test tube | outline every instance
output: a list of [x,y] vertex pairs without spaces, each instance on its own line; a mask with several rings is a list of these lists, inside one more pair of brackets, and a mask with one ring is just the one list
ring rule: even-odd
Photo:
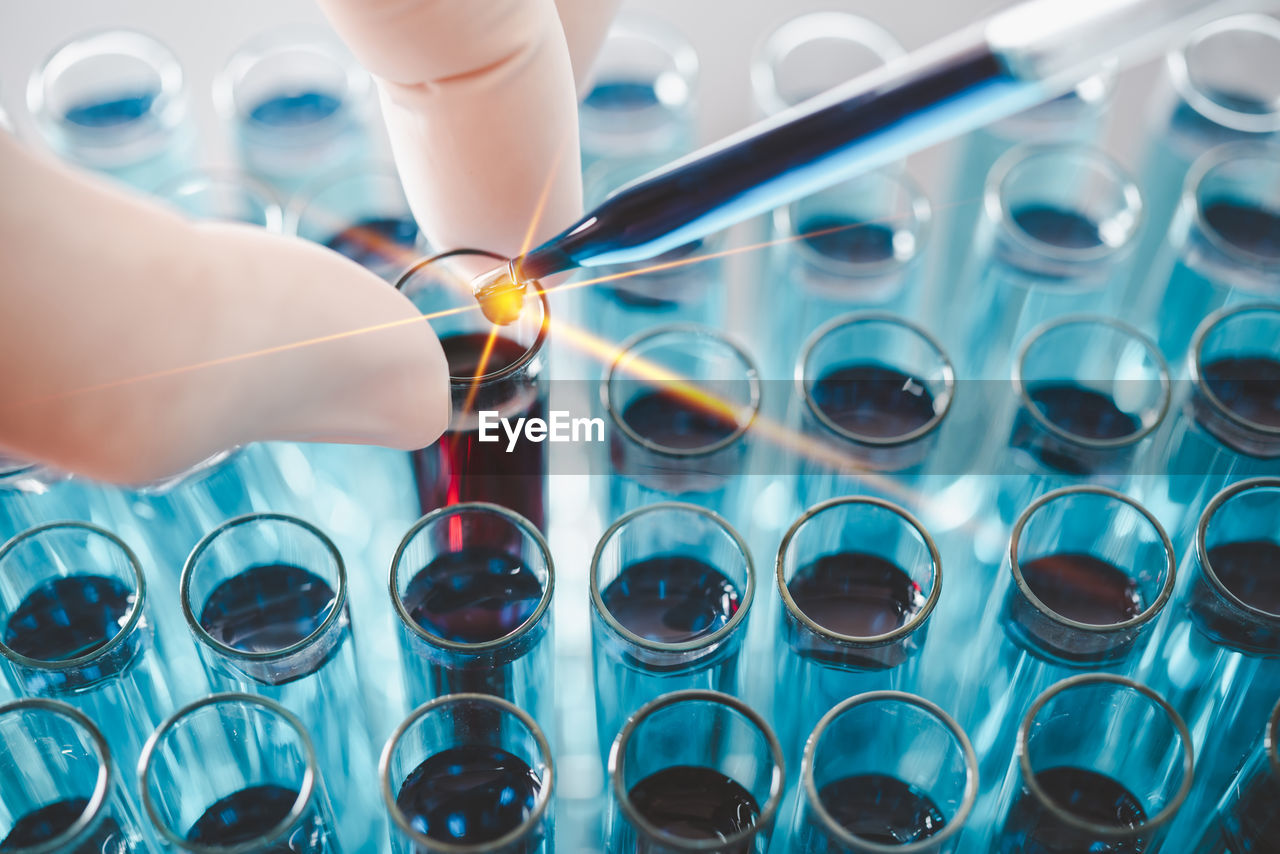
[[1248,854],[1265,851],[1280,835],[1280,816],[1273,807],[1280,798],[1280,703],[1276,704],[1259,740],[1256,736],[1249,760],[1244,764],[1218,803],[1215,813],[1194,850],[1203,854]]
[[242,166],[249,173],[271,185],[285,198],[292,196],[311,177],[342,168],[366,154],[364,107],[372,97],[371,79],[335,37],[323,32],[281,31],[256,38],[235,52],[214,80],[213,97],[220,116],[231,129]]
[[145,191],[186,169],[194,159],[195,136],[189,118],[183,69],[172,52],[152,37],[130,30],[108,30],[76,38],[59,47],[29,78],[26,96],[28,109],[47,145],[62,157]]
[[317,748],[319,763],[327,780],[349,783],[337,826],[346,851],[373,851],[386,830],[375,822],[380,813],[373,791],[375,759],[356,664],[355,640],[349,615],[346,564],[331,540],[311,524],[290,516],[264,513],[234,518],[212,531],[197,545],[184,566],[180,587],[183,615],[200,652],[204,668],[215,690],[251,693],[272,699],[298,716]]
[[612,519],[654,500],[678,498],[731,517],[738,511],[745,479],[743,473],[754,425],[761,403],[761,386],[755,364],[739,346],[723,334],[705,327],[677,325],[659,327],[624,343],[600,389],[608,420],[611,475],[607,518]]
[[[1115,302],[1127,271],[1123,262],[1131,250],[1142,219],[1142,200],[1135,183],[1111,157],[1098,148],[1077,144],[1022,145],[1006,153],[989,172],[984,195],[984,216],[974,240],[976,247],[969,269],[959,273],[961,304],[970,307],[963,321],[939,315],[936,327],[952,331],[960,371],[969,378],[1007,377],[1014,344],[1036,325],[1065,314],[1104,312]],[[938,305],[957,305],[954,297]]]
[[[1131,680],[1104,674],[1086,674],[1063,680],[1039,695],[1020,725],[1015,761],[1008,776],[1012,803],[989,850],[1001,854],[1041,851],[1051,854],[1086,851],[1114,854],[1156,854],[1192,783],[1193,753],[1185,723],[1157,693]],[[1184,850],[1176,843],[1170,850]]]
[[1169,273],[1169,264],[1155,263],[1143,293],[1139,313],[1152,318],[1162,352],[1172,361],[1182,358],[1200,321],[1221,307],[1268,297],[1280,287],[1280,180],[1280,144],[1236,143],[1213,149],[1197,160],[1188,176],[1181,205],[1171,227],[1166,251],[1176,258]]
[[545,526],[546,442],[531,440],[525,432],[509,443],[500,426],[503,420],[518,431],[518,419],[546,419],[545,346],[551,321],[545,294],[537,283],[525,289],[519,320],[502,328],[489,323],[478,310],[470,286],[469,264],[483,267],[506,259],[496,254],[477,250],[455,250],[420,261],[404,275],[396,286],[423,312],[443,346],[449,366],[452,407],[449,430],[432,447],[414,452],[413,458],[422,512],[461,502],[484,501],[505,505],[540,528]]
[[167,847],[192,854],[339,854],[341,849],[334,831],[333,814],[322,773],[309,735],[295,715],[271,700],[245,694],[214,694],[179,710],[151,735],[139,765],[140,787],[145,813]]
[[[794,408],[799,414],[791,418],[805,436],[818,440],[818,449],[798,452],[799,494],[802,507],[832,497],[856,492],[875,495],[905,504],[920,504],[920,496],[911,489],[923,476],[937,472],[959,474],[959,468],[945,463],[936,452],[955,393],[955,373],[948,357],[930,333],[901,317],[875,312],[839,316],[815,331],[804,344],[795,372],[799,400]],[[940,491],[946,484],[938,483],[933,486]]]
[[331,175],[308,187],[305,193],[292,201],[288,214],[288,229],[291,233],[326,246],[355,261],[392,284],[424,254],[425,244],[408,204],[398,173],[392,165],[370,163],[348,169],[336,175]]
[[626,719],[636,709],[660,695],[677,689],[704,688],[734,695],[739,694],[739,652],[742,646],[755,589],[754,567],[747,547],[738,533],[716,514],[691,504],[659,503],[637,509],[617,520],[603,535],[592,557],[589,577],[596,714],[600,749],[604,755]]
[[200,170],[182,174],[160,185],[154,193],[161,199],[168,202],[191,219],[247,223],[278,233],[283,229],[283,212],[274,192],[267,186],[248,176],[229,171]]
[[0,547],[0,657],[15,694],[66,700],[100,724],[119,761],[127,767],[135,761],[147,736],[156,723],[177,705],[176,697],[200,691],[206,686],[199,674],[184,674],[179,683],[166,668],[171,662],[153,621],[160,616],[148,603],[147,583],[136,555],[122,540],[103,528],[81,522],[55,522],[26,531]]
[[1187,721],[1200,758],[1196,785],[1183,811],[1186,817],[1176,824],[1190,837],[1247,754],[1270,709],[1271,699],[1280,694],[1280,605],[1268,578],[1280,555],[1280,478],[1257,478],[1237,482],[1218,493],[1204,508],[1183,563],[1175,608],[1143,661],[1143,680],[1166,697]]
[[444,695],[418,708],[399,727],[384,748],[380,764],[380,788],[386,811],[392,818],[392,847],[395,854],[548,854],[555,849],[551,805],[555,781],[551,749],[541,729],[527,713],[506,701],[482,694],[460,693]]
[[712,690],[675,691],[653,700],[630,717],[612,745],[608,761],[609,797],[606,819],[605,851],[611,854],[680,854],[684,852],[735,852],[763,854],[768,848],[783,791],[785,772],[781,746],[763,719],[743,702]]
[[874,497],[842,497],[817,505],[801,516],[783,536],[776,561],[776,585],[782,604],[774,654],[776,671],[773,720],[789,756],[797,756],[804,739],[830,707],[851,695],[873,690],[915,690],[920,650],[924,647],[927,625],[942,592],[941,558],[931,537],[914,517],[898,506]]
[[966,735],[949,715],[933,703],[912,694],[888,691],[861,694],[838,704],[824,716],[806,743],[800,774],[800,789],[789,850],[798,854],[880,854],[897,849],[919,854],[942,854],[953,851],[973,807],[978,788],[977,759]]
[[65,703],[43,699],[27,699],[0,705],[0,850],[22,854],[103,854],[142,854],[151,850],[144,838],[117,765],[100,730],[80,712]]
[[406,697],[411,706],[447,693],[481,693],[503,698],[526,710],[548,730],[553,724],[553,643],[550,605],[554,587],[554,568],[546,542],[530,521],[493,504],[463,503],[427,514],[406,534],[393,559],[390,583],[391,597],[399,619]]

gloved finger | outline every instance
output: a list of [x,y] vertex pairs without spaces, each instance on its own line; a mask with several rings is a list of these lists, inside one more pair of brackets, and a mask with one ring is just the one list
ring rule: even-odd
[[168,209],[57,164],[0,135],[0,247],[6,262],[4,287],[0,289],[0,446],[13,455],[106,480],[135,484],[172,474],[226,447],[255,440],[287,439],[361,442],[411,449],[431,443],[447,426],[449,406],[447,368],[439,342],[409,300],[357,265],[318,246],[239,225],[190,223]]
[[581,212],[581,188],[574,75],[554,0],[320,0],[322,8],[359,60],[377,77],[392,147],[414,214],[432,244],[440,249],[475,247],[512,255],[560,230]]
[[595,62],[621,0],[555,0],[567,44],[574,73],[577,91],[580,97],[589,91]]

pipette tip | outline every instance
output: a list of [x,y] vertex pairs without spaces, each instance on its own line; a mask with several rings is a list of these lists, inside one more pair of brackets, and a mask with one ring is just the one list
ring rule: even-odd
[[510,262],[481,275],[472,280],[473,293],[487,319],[496,325],[509,325],[518,319],[523,308],[525,284],[517,279]]

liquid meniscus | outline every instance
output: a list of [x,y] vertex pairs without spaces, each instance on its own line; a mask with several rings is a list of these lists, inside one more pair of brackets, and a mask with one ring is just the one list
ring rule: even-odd
[[646,639],[669,644],[686,642],[715,633],[725,626],[740,607],[740,592],[725,575],[711,565],[692,557],[677,555],[661,555],[628,565],[600,594],[610,614],[629,631]]
[[228,647],[250,653],[274,652],[288,648],[308,638],[320,629],[336,604],[337,596],[326,581],[308,570],[290,564],[266,564],[249,568],[222,582],[211,592],[200,614],[200,625],[215,640]]
[[1011,216],[1016,225],[1027,235],[1042,243],[1065,249],[1088,249],[1102,246],[1103,242],[1096,224],[1090,219],[1076,212],[1054,206],[1042,205],[1029,205],[1012,210]]
[[651,774],[633,785],[628,794],[633,807],[652,824],[673,835],[694,840],[724,840],[749,829],[755,824],[761,808],[751,793],[731,778],[712,768],[696,766],[672,766]]
[[935,400],[923,381],[885,365],[867,362],[842,365],[827,371],[813,385],[810,394],[815,404],[831,421],[850,434],[880,440],[904,437],[924,428],[935,418]]
[[852,775],[828,783],[819,788],[819,799],[832,818],[845,829],[860,839],[881,844],[907,844],[925,840],[941,832],[946,823],[945,817],[935,803],[924,791],[893,776],[875,773]]
[[425,630],[438,637],[458,643],[483,643],[499,639],[517,630],[533,615],[543,594],[541,581],[518,557],[501,550],[484,547],[468,547],[455,552],[442,553],[433,559],[411,579],[403,595],[404,605],[412,619]]
[[685,396],[666,390],[658,390],[643,393],[631,400],[623,410],[622,419],[634,432],[660,447],[688,451],[694,451],[714,446],[733,435],[740,427],[735,420],[718,411],[689,400]]
[[1206,551],[1209,565],[1220,582],[1240,600],[1252,607],[1273,615],[1280,615],[1280,543],[1268,540],[1249,540],[1219,544]]
[[321,121],[335,114],[342,106],[342,99],[329,93],[318,91],[304,91],[294,93],[282,94],[262,100],[250,112],[250,118],[255,122],[276,128],[296,127]]
[[1209,362],[1202,367],[1202,379],[1225,408],[1243,420],[1269,428],[1280,429],[1280,361],[1263,357],[1229,357]]
[[[276,785],[256,785],[239,790],[220,799],[206,809],[187,832],[186,841],[206,845],[227,847],[257,840],[277,829],[284,830],[281,826],[291,813],[299,794],[296,790]],[[292,854],[299,850],[292,846],[287,838],[265,849],[264,854]],[[306,853],[312,848],[301,848]]]
[[87,128],[109,128],[127,124],[142,118],[152,109],[157,93],[150,91],[132,93],[122,93],[115,97],[106,100],[85,102],[69,108],[64,115],[68,122]]
[[[82,798],[72,798],[45,805],[20,817],[0,844],[0,852],[28,850],[33,847],[50,842],[71,829],[89,806],[89,800]],[[68,854],[126,854],[130,849],[115,819],[108,815],[103,818],[89,838],[69,850]]]
[[1021,574],[1028,587],[1043,604],[1056,614],[1073,621],[1091,625],[1114,625],[1137,617],[1143,610],[1142,597],[1135,581],[1123,570],[1111,563],[1088,554],[1069,552],[1061,552],[1019,563]]
[[805,244],[824,257],[851,264],[875,264],[895,259],[895,230],[882,224],[870,223],[846,217],[826,216],[817,216],[804,220],[798,227],[798,232]]
[[536,772],[522,759],[502,749],[490,746],[468,745],[448,749],[429,757],[412,771],[404,781],[397,796],[397,805],[415,830],[432,839],[454,843],[479,844],[491,842],[516,829],[532,815],[542,783]]
[[118,579],[92,574],[79,574],[47,580],[32,590],[12,613],[5,626],[5,644],[14,651],[28,658],[43,661],[62,661],[90,655],[107,645],[125,626],[136,601],[134,592]]
[[925,596],[919,585],[900,567],[885,558],[865,552],[846,551],[823,556],[798,570],[788,582],[788,590],[797,607],[810,619],[830,632],[849,637],[872,637],[888,633],[900,628],[924,606]]
[[1042,383],[1029,386],[1027,396],[1047,420],[1069,435],[1095,441],[1117,440],[1136,435],[1144,427],[1140,419],[1120,409],[1111,396],[1071,383]]

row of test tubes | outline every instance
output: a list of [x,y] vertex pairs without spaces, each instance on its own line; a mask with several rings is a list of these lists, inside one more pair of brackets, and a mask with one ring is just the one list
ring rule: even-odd
[[[350,255],[399,287],[430,317],[454,368],[452,428],[440,445],[413,455],[294,445],[239,448],[169,483],[118,491],[14,463],[3,476],[6,551],[16,562],[6,624],[52,581],[92,566],[117,580],[92,594],[133,600],[114,639],[60,667],[3,646],[15,694],[70,698],[101,728],[38,700],[11,709],[26,740],[46,711],[77,731],[84,752],[145,773],[115,775],[128,845],[225,851],[192,836],[206,814],[275,817],[233,850],[380,850],[517,850],[1078,851],[1252,851],[1273,842],[1277,613],[1265,573],[1280,539],[1276,442],[1280,304],[1275,304],[1280,108],[1274,88],[1280,29],[1272,18],[1245,15],[1208,26],[1167,59],[1169,93],[1137,180],[1097,145],[1114,81],[1105,69],[1062,99],[960,141],[951,200],[935,207],[900,165],[800,201],[760,224],[759,276],[735,273],[725,235],[549,292],[530,291],[521,321],[495,338],[480,317],[446,256],[426,260],[393,171],[355,166],[348,133],[368,82],[331,48],[249,47],[228,65],[215,96],[236,122],[244,176],[191,175],[161,163],[182,151],[175,58],[137,34],[108,34],[63,48],[33,79],[29,104],[47,141],[64,155],[171,199],[191,214],[288,229]],[[627,19],[613,32],[580,118],[588,201],[692,148],[698,55],[671,29]],[[793,18],[764,40],[750,72],[759,115],[770,115],[904,52],[888,32],[851,14],[824,13]],[[600,415],[599,437],[563,455],[526,438],[509,451],[479,441],[479,412],[546,418],[558,407]],[[485,773],[516,768],[474,816],[506,830],[469,849],[470,813],[430,813],[430,760],[449,754],[440,778],[459,777],[478,754]],[[219,588],[265,567],[287,570],[240,592],[279,619],[276,638],[218,640],[203,621]],[[576,531],[585,577],[556,579],[545,534],[576,522],[583,474],[590,511],[609,527],[597,541]],[[441,606],[431,625],[431,583],[458,585],[479,561],[506,580],[481,610]],[[10,811],[9,838],[60,790],[32,759],[14,781],[37,780]],[[68,834],[102,826],[101,760],[75,791]],[[74,121],[78,84],[101,91],[115,65],[142,82]],[[716,842],[696,841],[699,796],[734,814]],[[758,593],[754,555],[777,555],[775,583]],[[732,311],[754,303],[753,326],[740,344]],[[407,527],[388,580],[385,553]],[[66,536],[88,557],[61,556]]]

